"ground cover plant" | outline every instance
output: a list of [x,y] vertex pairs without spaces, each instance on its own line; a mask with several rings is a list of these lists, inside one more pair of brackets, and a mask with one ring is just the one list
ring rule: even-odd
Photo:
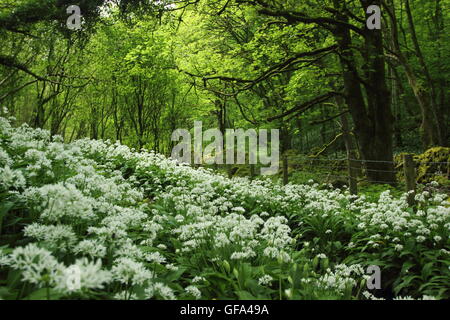
[[[226,177],[204,168],[195,169],[153,152],[135,150],[121,144],[108,141],[83,139],[63,144],[61,137],[50,135],[49,131],[31,128],[26,124],[13,128],[9,119],[0,118],[0,299],[377,299],[381,298],[412,299],[445,299],[450,297],[450,242],[450,208],[447,195],[438,193],[433,182],[429,183],[424,191],[416,194],[417,207],[412,208],[407,205],[406,194],[395,198],[386,190],[374,201],[352,195],[345,189],[336,189],[315,183],[282,185],[268,181]],[[382,290],[369,290],[367,285],[369,265],[378,265],[382,273]]]

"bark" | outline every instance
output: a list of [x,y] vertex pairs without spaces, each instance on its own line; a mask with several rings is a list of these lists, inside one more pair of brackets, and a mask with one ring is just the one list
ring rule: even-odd
[[282,161],[283,183],[284,185],[288,184],[289,180],[289,171],[288,173],[289,165],[288,155],[287,153],[289,149],[291,141],[290,142],[291,138],[289,134],[288,130],[284,124],[283,124],[281,128],[281,145]]
[[[387,9],[391,22],[391,37],[393,50],[395,53],[398,61],[403,67],[410,86],[419,105],[421,112],[422,122],[420,128],[422,138],[422,142],[425,147],[442,144],[442,138],[440,132],[440,127],[439,122],[433,102],[432,93],[430,95],[431,88],[424,87],[419,81],[414,71],[400,47],[398,33],[398,26],[395,11],[395,6],[391,0],[390,5]],[[416,53],[418,56],[425,73],[429,72],[428,71],[420,49],[416,35],[413,21],[409,6],[409,0],[406,3],[406,8],[410,28]],[[431,78],[428,73],[426,84],[431,87]]]
[[396,147],[403,147],[403,141],[401,133],[401,122],[402,118],[401,109],[401,96],[400,94],[401,90],[399,84],[399,80],[397,76],[397,73],[394,66],[390,65],[388,67],[389,73],[391,80],[391,99],[392,107],[394,111],[395,118],[394,125],[394,139]]
[[[335,36],[339,46],[340,60],[343,70],[345,100],[355,125],[355,131],[362,157],[365,161],[368,177],[370,181],[382,182],[390,184],[394,184],[396,180],[394,172],[393,161],[392,127],[393,119],[391,112],[390,94],[386,84],[384,55],[383,50],[382,35],[379,30],[365,30],[365,39],[367,68],[366,80],[362,80],[356,68],[356,61],[351,48],[352,40],[348,29],[339,26],[335,30]],[[364,86],[367,98],[367,104],[363,94],[362,83]],[[367,1],[361,1],[362,7],[367,8]],[[335,0],[335,6],[339,9],[339,1]],[[346,16],[339,16],[340,20],[347,20]]]

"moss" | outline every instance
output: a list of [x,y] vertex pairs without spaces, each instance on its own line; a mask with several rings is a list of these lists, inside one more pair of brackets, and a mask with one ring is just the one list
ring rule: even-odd
[[422,154],[417,157],[418,164],[417,173],[417,181],[420,183],[424,183],[429,182],[433,180],[438,182],[444,185],[450,185],[449,181],[450,167],[450,148],[440,147],[435,147],[429,149]]
[[[442,185],[446,186],[450,185],[450,148],[444,147],[433,147],[418,155],[414,155],[414,162],[416,163],[417,181],[419,183],[427,183],[431,181],[435,181]],[[399,153],[394,158],[397,169],[403,169],[403,157],[405,153]],[[399,170],[398,178],[403,180],[403,170]]]

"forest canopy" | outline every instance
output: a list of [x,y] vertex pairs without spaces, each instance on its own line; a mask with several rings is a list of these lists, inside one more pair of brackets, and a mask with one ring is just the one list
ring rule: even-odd
[[[347,154],[348,158],[367,160],[367,175],[373,181],[394,182],[393,155],[403,151],[421,152],[433,146],[449,146],[449,96],[448,37],[449,1],[386,0],[368,1],[209,0],[163,1],[82,1],[6,0],[0,6],[0,30],[3,45],[0,51],[0,101],[19,122],[25,122],[63,136],[66,141],[86,137],[117,140],[134,147],[146,147],[169,156],[174,144],[169,137],[174,130],[201,118],[210,128],[280,128],[282,135],[281,151],[308,155]],[[82,29],[70,30],[66,25],[69,15],[66,10],[69,5],[80,6]],[[375,5],[381,9],[380,29],[369,29],[366,22],[372,15],[366,8]]]

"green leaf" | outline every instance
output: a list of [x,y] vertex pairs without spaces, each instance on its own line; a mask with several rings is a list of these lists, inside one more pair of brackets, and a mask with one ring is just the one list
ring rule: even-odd
[[52,289],[42,288],[31,293],[31,294],[24,298],[24,300],[48,300],[48,297],[50,297],[50,300],[57,300],[61,298],[62,294]]
[[247,291],[241,290],[243,291],[237,291],[235,292],[237,296],[238,296],[240,300],[257,300],[257,298]]
[[188,268],[183,267],[179,267],[178,270],[172,272],[168,274],[165,278],[166,280],[170,282],[173,281],[178,280],[187,269]]
[[424,281],[432,274],[433,270],[433,268],[434,262],[430,262],[426,264],[425,265],[422,269],[422,278]]
[[2,232],[2,228],[3,220],[6,215],[13,207],[15,203],[13,202],[5,202],[0,205],[0,236]]

